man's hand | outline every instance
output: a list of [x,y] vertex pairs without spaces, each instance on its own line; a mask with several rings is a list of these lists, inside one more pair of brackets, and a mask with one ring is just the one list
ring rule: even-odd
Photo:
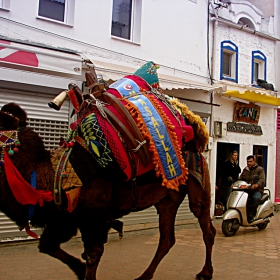
[[257,189],[258,188],[258,184],[253,184],[252,186],[251,184],[251,189]]

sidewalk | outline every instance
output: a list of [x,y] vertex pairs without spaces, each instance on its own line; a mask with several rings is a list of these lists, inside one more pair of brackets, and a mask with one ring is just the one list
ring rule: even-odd
[[[224,237],[221,231],[221,218],[213,221],[217,231],[213,254],[214,280],[261,280],[265,279],[276,280],[280,279],[280,214],[277,212],[266,229],[261,231],[256,228],[240,228],[235,237]],[[153,229],[130,232],[126,232],[123,239],[119,240],[117,234],[110,234],[108,243],[105,248],[105,252],[100,263],[97,276],[97,280],[131,280],[139,277],[147,267],[155,252],[158,240],[158,229]],[[57,260],[38,252],[37,241],[22,243],[0,243],[0,280],[75,280],[76,278],[68,268]],[[205,250],[200,228],[197,224],[176,226],[176,244],[160,264],[154,276],[154,280],[193,280],[204,264]],[[83,250],[80,238],[76,238],[61,247],[79,258]]]

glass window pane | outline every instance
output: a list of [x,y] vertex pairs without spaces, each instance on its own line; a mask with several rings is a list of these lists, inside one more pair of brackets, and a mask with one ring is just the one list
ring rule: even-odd
[[257,81],[259,77],[259,63],[255,62],[254,63],[254,81]]
[[131,26],[132,5],[132,0],[113,0],[112,22],[111,36],[112,35],[130,40]]
[[65,0],[39,0],[39,8],[38,15],[44,17],[59,21],[64,22],[65,8]]
[[223,54],[223,75],[225,75],[231,77],[231,60],[232,54],[225,52]]

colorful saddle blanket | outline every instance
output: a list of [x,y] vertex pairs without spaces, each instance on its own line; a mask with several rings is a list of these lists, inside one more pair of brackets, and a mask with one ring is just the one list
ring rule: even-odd
[[[148,166],[144,166],[134,153],[132,156],[137,164],[137,175],[140,175],[152,169],[156,171],[157,176],[162,176],[163,180],[163,185],[172,189],[178,189],[179,185],[185,183],[188,173],[181,151],[182,145],[193,138],[193,131],[191,126],[186,125],[182,117],[160,90],[156,70],[156,65],[150,61],[143,66],[133,75],[128,75],[112,84],[107,91],[119,99],[130,113],[148,145],[152,160]],[[83,136],[91,152],[100,166],[105,168],[115,159],[126,175],[128,181],[132,176],[132,171],[131,158],[127,149],[118,132],[112,126],[106,117],[102,114],[102,110],[95,109],[83,118],[80,125]],[[111,105],[104,105],[129,129],[120,113]],[[147,81],[151,81],[150,85]]]
[[52,166],[55,172],[54,191],[54,200],[56,204],[60,205],[62,201],[61,196],[61,192],[63,188],[66,195],[68,203],[67,208],[68,211],[71,212],[75,209],[79,198],[82,184],[78,176],[75,172],[69,160],[68,160],[71,153],[71,148],[66,148],[60,147],[55,150],[51,152],[51,158]]

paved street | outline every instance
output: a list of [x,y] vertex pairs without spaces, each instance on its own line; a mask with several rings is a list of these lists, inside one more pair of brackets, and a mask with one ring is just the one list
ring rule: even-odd
[[[224,237],[221,231],[221,219],[214,220],[214,224],[217,230],[217,234],[213,254],[214,280],[260,280],[264,279],[275,280],[280,279],[280,214],[276,213],[271,222],[265,230],[260,231],[256,228],[240,228],[235,237]],[[98,270],[98,280],[131,280],[141,275],[149,263],[156,249],[158,238],[157,229],[152,229],[133,232],[126,232],[123,239],[119,240],[117,234],[111,234]],[[7,280],[66,280],[77,279],[65,265],[54,259],[37,251],[37,241],[17,243],[0,243],[0,280]],[[176,244],[159,266],[154,276],[154,280],[193,280],[196,273],[200,271],[203,265],[205,252],[200,229],[197,224],[176,226]],[[80,238],[76,238],[62,247],[77,257],[82,253],[82,246]]]

